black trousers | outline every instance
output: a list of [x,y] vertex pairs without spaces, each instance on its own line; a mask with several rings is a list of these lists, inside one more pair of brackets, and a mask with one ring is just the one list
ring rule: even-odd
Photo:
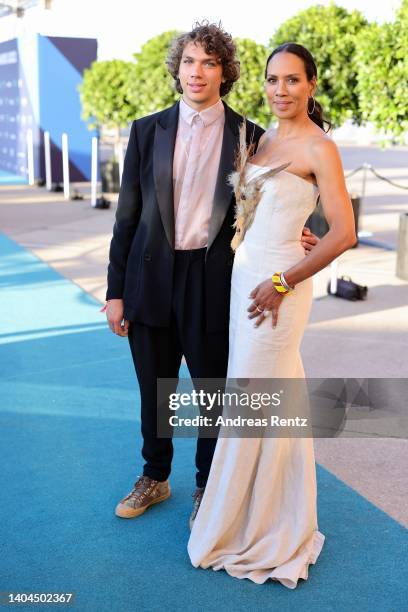
[[[176,251],[174,273],[171,326],[167,328],[156,328],[132,322],[129,329],[129,342],[141,393],[141,428],[143,439],[142,455],[145,461],[143,474],[161,482],[167,479],[170,473],[173,454],[173,444],[171,438],[158,438],[157,433],[157,378],[172,378],[177,380],[183,354],[192,378],[218,378],[225,379],[227,373],[228,355],[228,332],[212,334],[206,333],[205,317],[204,270],[206,248],[188,251]],[[195,461],[197,470],[196,481],[198,487],[205,486],[210,469],[216,443],[215,438],[202,438],[198,436]]]

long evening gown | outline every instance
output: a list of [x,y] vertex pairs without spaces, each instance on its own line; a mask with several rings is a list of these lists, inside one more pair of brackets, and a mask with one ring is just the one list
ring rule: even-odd
[[[287,588],[296,588],[299,578],[307,579],[309,564],[314,564],[323,546],[324,536],[318,531],[316,501],[316,475],[313,442],[311,437],[278,438],[274,437],[249,438],[235,437],[219,437],[203,499],[193,527],[188,545],[189,558],[195,567],[224,569],[232,576],[262,583],[269,579],[280,581]],[[275,272],[287,269],[306,256],[299,241],[304,223],[315,207],[318,189],[311,183],[287,171],[282,171],[265,181],[253,222],[236,252],[231,282],[230,339],[228,378],[303,378],[304,374],[299,347],[309,315],[312,298],[312,279],[299,283],[292,294],[284,297],[279,311],[277,327],[272,330],[270,316],[256,329],[253,320],[248,319],[249,294],[259,284]],[[267,167],[247,164],[246,171],[248,180],[267,171]]]

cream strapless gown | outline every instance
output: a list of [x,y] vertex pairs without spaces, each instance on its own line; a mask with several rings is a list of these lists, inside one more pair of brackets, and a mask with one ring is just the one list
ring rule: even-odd
[[[324,537],[318,530],[316,504],[316,472],[312,438],[239,438],[219,436],[206,489],[188,542],[188,553],[194,567],[223,569],[236,578],[247,578],[257,583],[264,583],[268,578],[279,581],[286,587],[295,588],[299,579],[307,579],[309,565],[315,563],[323,545]],[[304,223],[315,207],[318,191],[314,185],[287,171],[282,171],[265,182],[254,220],[236,252],[231,284],[228,378],[303,378],[304,374],[299,347],[309,315],[312,298],[312,279],[297,284],[293,295],[284,297],[279,311],[277,328],[272,329],[269,317],[256,329],[248,316],[249,294],[260,282],[271,277],[273,272],[287,269],[306,256],[299,241]],[[254,178],[269,169],[249,163],[246,169],[248,178]]]

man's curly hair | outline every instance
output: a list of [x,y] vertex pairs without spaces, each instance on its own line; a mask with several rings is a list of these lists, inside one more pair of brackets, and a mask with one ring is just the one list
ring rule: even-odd
[[239,79],[240,73],[240,65],[236,55],[236,46],[230,34],[224,31],[219,23],[219,25],[204,21],[195,23],[192,31],[182,34],[175,38],[170,46],[166,62],[168,70],[174,79],[176,89],[179,93],[183,93],[178,75],[182,55],[186,45],[192,42],[198,44],[202,45],[206,53],[210,55],[215,54],[219,59],[219,63],[222,65],[225,82],[221,84],[220,91],[220,96],[222,97],[228,94],[231,90],[235,82]]

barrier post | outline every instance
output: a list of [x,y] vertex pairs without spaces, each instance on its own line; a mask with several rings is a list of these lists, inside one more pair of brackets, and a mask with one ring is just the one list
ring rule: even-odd
[[28,185],[34,185],[34,154],[33,133],[33,129],[29,128],[26,135],[27,145],[27,158],[28,180]]
[[64,198],[68,200],[70,196],[69,177],[69,164],[68,141],[68,136],[65,132],[62,135],[62,152],[63,174]]
[[92,139],[92,146],[91,169],[91,204],[94,208],[96,206],[97,196],[97,179],[98,157],[98,139],[94,136]]
[[50,136],[49,131],[44,131],[44,147],[45,167],[45,171],[46,189],[51,192],[52,184],[52,180],[51,159]]
[[123,145],[121,141],[119,141],[116,146],[116,155],[118,160],[119,168],[119,187],[121,184],[123,171],[124,161],[123,149]]

